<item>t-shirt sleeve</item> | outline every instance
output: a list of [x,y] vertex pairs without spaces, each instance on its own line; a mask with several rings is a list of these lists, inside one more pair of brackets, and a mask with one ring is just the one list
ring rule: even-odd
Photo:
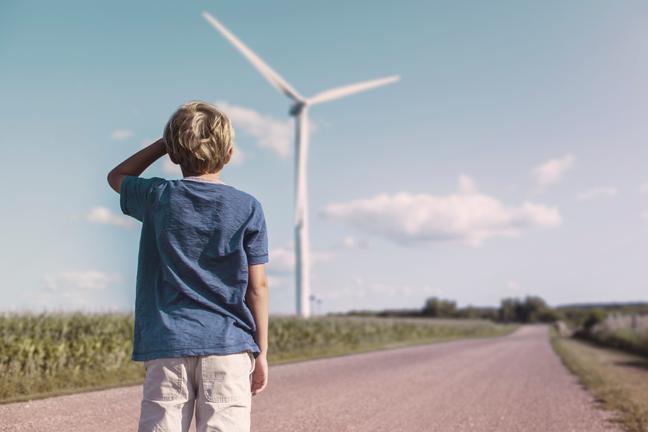
[[127,215],[131,216],[143,223],[144,216],[148,202],[149,193],[153,187],[165,179],[156,177],[150,178],[143,178],[135,176],[125,176],[122,181],[120,189],[120,204],[122,212]]
[[268,242],[266,222],[262,206],[259,202],[255,200],[251,216],[247,227],[245,231],[244,240],[244,247],[248,261],[248,265],[263,264],[268,262]]

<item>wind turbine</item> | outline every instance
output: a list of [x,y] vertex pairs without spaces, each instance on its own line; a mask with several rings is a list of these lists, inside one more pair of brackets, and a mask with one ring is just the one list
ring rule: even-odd
[[310,270],[308,223],[308,211],[306,165],[308,151],[309,135],[308,110],[310,106],[330,101],[389,84],[399,80],[399,76],[392,76],[353,84],[324,91],[309,98],[304,97],[222,24],[207,12],[203,12],[203,17],[235,47],[270,84],[289,98],[293,103],[289,111],[290,115],[295,117],[296,134],[295,147],[295,176],[294,199],[295,249],[296,303],[297,314],[302,317],[310,317]]

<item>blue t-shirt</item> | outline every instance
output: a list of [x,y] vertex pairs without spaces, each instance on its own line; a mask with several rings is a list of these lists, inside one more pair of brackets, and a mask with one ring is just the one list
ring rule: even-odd
[[248,279],[248,265],[268,263],[268,244],[265,219],[262,207],[256,198],[227,184],[184,179],[168,180],[159,177],[145,178],[127,175],[122,182],[120,190],[120,203],[123,213],[142,222],[136,283],[134,346],[131,360],[144,361],[158,358],[237,353],[248,350],[258,357],[260,350],[254,339],[256,328],[253,316],[245,301]]

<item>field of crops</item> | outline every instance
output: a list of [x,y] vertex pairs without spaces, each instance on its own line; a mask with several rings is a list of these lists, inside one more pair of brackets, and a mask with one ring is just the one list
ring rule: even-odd
[[[142,383],[144,371],[142,363],[130,361],[134,319],[132,314],[5,314],[0,315],[0,402],[5,402],[87,389]],[[271,363],[355,352],[386,347],[467,337],[485,337],[503,335],[513,330],[513,326],[495,324],[487,321],[332,317],[302,318],[271,316],[269,323],[269,349],[268,358]]]

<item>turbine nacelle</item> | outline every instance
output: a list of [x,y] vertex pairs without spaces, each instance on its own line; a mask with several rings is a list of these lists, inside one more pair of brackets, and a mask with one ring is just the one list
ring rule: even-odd
[[295,103],[290,107],[289,111],[289,115],[294,116],[296,116],[300,115],[304,108],[308,105],[307,102],[303,101],[299,101]]

